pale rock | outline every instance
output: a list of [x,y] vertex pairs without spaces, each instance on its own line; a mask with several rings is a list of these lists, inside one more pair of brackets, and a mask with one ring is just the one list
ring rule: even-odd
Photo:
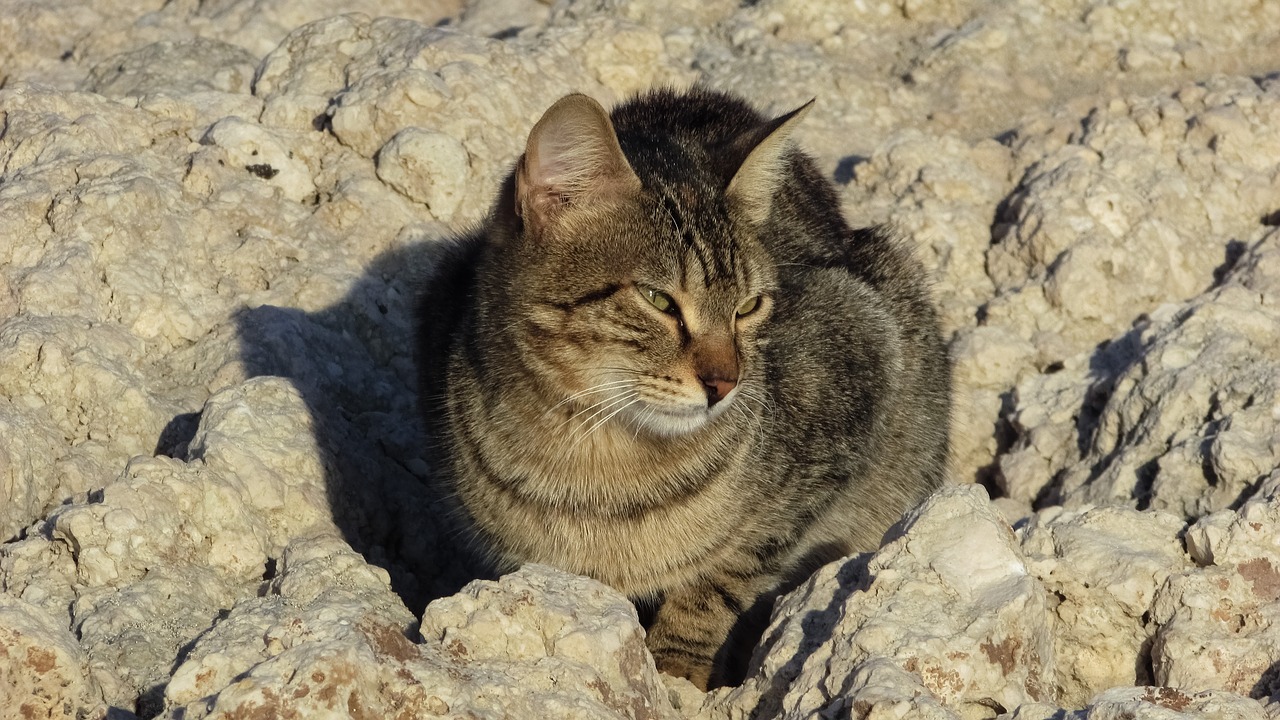
[[1186,692],[1174,688],[1158,687],[1116,688],[1106,691],[1092,699],[1084,717],[1088,720],[1177,720],[1181,718],[1213,718],[1217,720],[1259,720],[1266,717],[1259,702],[1230,693],[1213,690]]
[[[602,17],[580,26],[547,29],[545,33],[507,42],[470,36],[444,28],[430,28],[396,19],[344,16],[302,27],[264,59],[254,91],[267,102],[266,117],[310,125],[317,113],[328,113],[334,136],[360,154],[370,158],[400,131],[409,126],[452,137],[463,146],[477,170],[457,211],[465,218],[477,218],[486,211],[497,183],[523,147],[521,141],[543,110],[562,95],[577,89],[607,100],[657,84],[683,82],[689,78],[666,57],[660,37],[647,30]],[[590,80],[587,67],[596,69],[596,77]],[[308,62],[319,55],[325,58],[321,63]]]
[[92,70],[84,88],[109,97],[140,96],[151,94],[183,95],[201,91],[217,91],[225,93],[248,93],[259,59],[240,46],[209,39],[199,38],[186,42],[161,41],[107,59]]
[[[990,504],[981,486],[946,486],[907,516],[888,542],[864,565],[857,561],[830,564],[777,604],[744,686],[712,698],[700,717],[736,717],[751,708],[761,717],[802,718],[861,706],[909,709],[917,704],[928,717],[994,717],[993,708],[1011,709],[1027,702],[1053,699],[1055,662],[1047,592],[1030,573],[1012,531]],[[928,699],[917,700],[924,689]]]
[[[459,0],[225,0],[212,3],[183,0],[152,5],[111,1],[86,4],[70,0],[47,2],[17,0],[0,17],[0,87],[15,79],[38,78],[61,89],[78,88],[90,70],[113,56],[128,55],[157,43],[189,44],[210,41],[238,46],[256,58],[272,50],[290,31],[303,24],[338,14],[357,12],[403,17],[431,25],[459,11]],[[191,76],[195,83],[207,82],[208,77]]]
[[1263,700],[1280,693],[1280,679],[1274,667],[1280,652],[1280,562],[1274,556],[1212,566],[1172,576],[1158,594],[1152,610],[1152,621],[1159,626],[1151,651],[1155,682],[1187,691],[1222,690]]
[[[264,377],[211,398],[191,446],[192,464],[168,458],[135,457],[122,476],[90,497],[59,507],[22,540],[0,547],[0,588],[59,617],[76,632],[79,644],[88,654],[90,672],[108,705],[153,714],[160,709],[161,695],[177,657],[248,587],[256,587],[267,567],[291,539],[317,528],[332,528],[307,410],[296,390],[280,379]],[[225,463],[239,457],[234,468]]]
[[1179,517],[1157,512],[1140,512],[1121,507],[1105,507],[1066,512],[1057,507],[1035,515],[1020,532],[1029,570],[1057,600],[1051,605],[1056,657],[1055,693],[1057,701],[1069,707],[1082,707],[1093,694],[1114,686],[1154,682],[1142,672],[1153,632],[1147,618],[1157,591],[1169,576],[1191,567],[1178,536],[1185,524]]
[[1141,687],[1115,687],[1092,698],[1086,708],[1073,712],[1046,705],[1026,705],[1011,713],[1000,716],[1001,720],[1172,720],[1210,718],[1217,720],[1261,720],[1268,716],[1257,701],[1222,691],[1185,692],[1174,688],[1145,686]]
[[[199,637],[176,668],[163,693],[166,708],[182,708],[200,718],[226,704],[231,698],[257,697],[236,679],[249,672],[276,672],[282,663],[302,657],[318,663],[326,652],[346,652],[343,641],[370,636],[410,645],[404,636],[416,620],[391,591],[385,571],[368,565],[341,540],[330,534],[302,535],[283,549],[274,568],[269,569],[259,595],[241,597],[210,630]],[[310,706],[305,703],[346,702],[347,696],[332,693],[325,697],[313,697],[299,703],[299,712]],[[304,682],[313,678],[314,668],[296,668]],[[330,684],[340,686],[351,679],[338,676]],[[322,684],[315,689],[318,696],[326,694]],[[325,683],[324,676],[313,682]]]
[[289,200],[300,202],[316,192],[316,187],[312,180],[313,174],[302,160],[295,157],[288,140],[265,129],[261,125],[238,118],[227,118],[211,126],[201,142],[221,148],[226,152],[228,163],[241,167],[279,189]]
[[406,128],[395,135],[379,151],[376,157],[378,177],[408,197],[427,206],[435,218],[447,222],[463,200],[470,173],[469,156],[461,143],[447,135],[415,128]]
[[[1118,99],[1090,111],[1076,137],[1051,151],[1033,139],[1015,138],[1015,148],[1027,142],[1026,171],[1000,219],[1011,227],[987,259],[997,296],[987,306],[987,321],[1019,327],[1024,336],[1042,346],[1054,339],[1073,355],[1126,328],[1136,314],[1153,310],[1161,303],[1185,301],[1214,285],[1214,271],[1230,257],[1230,244],[1256,235],[1258,219],[1270,212],[1280,191],[1280,142],[1269,129],[1280,119],[1280,86],[1261,87],[1251,81],[1223,78],[1205,83],[1206,94]],[[1048,338],[1035,336],[1049,318],[1014,317],[1024,309],[1022,295],[1032,288],[1044,294],[1050,315],[1059,321]],[[1213,171],[1224,162],[1233,164],[1230,174]]]
[[[458,595],[432,603],[422,618],[420,644],[406,637],[407,616],[388,588],[359,573],[362,565],[352,556],[321,554],[302,543],[309,556],[300,563],[286,562],[267,596],[246,601],[195,646],[185,665],[177,670],[166,718],[226,717],[253,712],[311,717],[340,713],[426,717],[678,718],[644,644],[644,635],[630,602],[602,584],[533,565],[495,582],[476,582]],[[244,651],[245,640],[258,647],[256,653]]]
[[526,28],[543,26],[551,14],[551,2],[540,0],[466,0],[458,13],[457,27],[468,34],[501,38],[513,36]]
[[1194,518],[1245,501],[1280,462],[1280,423],[1275,422],[1280,382],[1280,308],[1280,232],[1270,231],[1248,246],[1218,287],[1182,305],[1163,305],[1138,322],[1132,331],[1087,356],[1071,360],[1062,374],[1028,378],[1019,386],[1012,417],[1017,439],[1010,453],[1001,458],[1002,488],[1018,488],[1016,496],[1057,498],[1069,505],[1129,501]]
[[[222,476],[228,497],[216,496],[201,503],[207,508],[222,500],[223,505],[210,515],[214,518],[235,512],[239,503],[248,502],[257,516],[260,551],[274,554],[292,538],[331,523],[330,505],[326,489],[327,460],[323,449],[317,447],[311,414],[301,393],[289,382],[275,377],[256,378],[212,396],[202,410],[200,424],[189,444],[188,460],[201,462],[210,473]],[[230,554],[231,546],[213,548],[220,555]],[[243,531],[232,537],[244,539]]]
[[89,670],[88,657],[74,636],[61,623],[38,608],[21,600],[0,594],[0,716],[10,718],[64,718],[71,720],[82,717],[77,711],[102,706],[100,692]]
[[1237,511],[1223,510],[1201,518],[1186,531],[1186,542],[1191,555],[1202,567],[1172,576],[1158,595],[1151,619],[1159,626],[1152,652],[1152,665],[1159,683],[1189,690],[1224,690],[1266,701],[1280,693],[1280,679],[1274,662],[1280,655],[1280,492],[1280,470],[1273,473],[1257,494]]
[[[459,688],[467,704],[479,710],[505,695],[517,715],[538,716],[537,708],[574,707],[574,717],[675,717],[665,686],[653,666],[633,605],[606,585],[541,566],[529,565],[497,582],[477,581],[453,597],[441,598],[427,608],[420,629],[426,644],[461,664],[471,676],[471,684]],[[514,679],[515,693],[503,686]],[[523,705],[531,711],[526,714],[517,710]],[[496,703],[490,712],[504,706]]]
[[1202,517],[1187,528],[1185,539],[1189,555],[1200,565],[1222,565],[1280,556],[1280,468],[1273,471],[1254,496],[1237,511],[1223,510]]

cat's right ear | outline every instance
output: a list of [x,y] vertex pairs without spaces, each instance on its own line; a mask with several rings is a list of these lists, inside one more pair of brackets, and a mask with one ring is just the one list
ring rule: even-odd
[[547,110],[530,132],[525,152],[517,166],[515,201],[517,215],[535,228],[544,227],[563,212],[583,203],[639,191],[640,182],[623,154],[608,114],[598,102],[584,94],[572,94],[560,99]]

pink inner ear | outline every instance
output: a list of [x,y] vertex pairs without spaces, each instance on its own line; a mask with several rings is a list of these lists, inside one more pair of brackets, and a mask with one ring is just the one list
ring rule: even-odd
[[622,153],[607,114],[599,104],[584,95],[570,95],[555,103],[535,125],[529,136],[524,160],[517,172],[517,212],[535,224],[546,221],[555,213],[588,195],[596,195],[639,186],[639,182]]

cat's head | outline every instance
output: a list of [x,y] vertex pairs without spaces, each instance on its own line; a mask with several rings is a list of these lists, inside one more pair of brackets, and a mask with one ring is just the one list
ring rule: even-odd
[[[534,127],[515,173],[514,210],[520,228],[507,249],[506,293],[518,355],[562,413],[572,418],[574,432],[586,433],[612,422],[636,434],[679,435],[697,431],[746,398],[763,403],[761,354],[777,290],[776,264],[757,237],[784,172],[788,134],[807,106],[773,121],[742,129],[742,137],[710,149],[696,139],[658,132],[651,137],[623,136],[635,159],[629,162],[607,112],[585,95],[570,95],[555,103]],[[738,154],[729,173],[714,152]]]

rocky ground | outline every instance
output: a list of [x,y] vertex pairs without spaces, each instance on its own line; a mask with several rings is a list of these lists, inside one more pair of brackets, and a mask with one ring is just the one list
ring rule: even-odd
[[[0,717],[153,718],[341,717],[618,718],[1280,718],[1280,4],[1269,0],[1044,0],[738,1],[320,0],[9,0],[0,5],[0,541]],[[840,186],[846,212],[859,223],[894,222],[933,270],[957,371],[956,480],[890,532],[880,552],[828,566],[779,604],[744,685],[705,694],[655,673],[632,607],[605,586],[538,567],[461,587],[481,572],[438,526],[415,419],[409,300],[439,238],[479,217],[543,108],[569,90],[611,101],[647,86],[696,82],[737,91],[775,113],[818,97],[798,136]]]

